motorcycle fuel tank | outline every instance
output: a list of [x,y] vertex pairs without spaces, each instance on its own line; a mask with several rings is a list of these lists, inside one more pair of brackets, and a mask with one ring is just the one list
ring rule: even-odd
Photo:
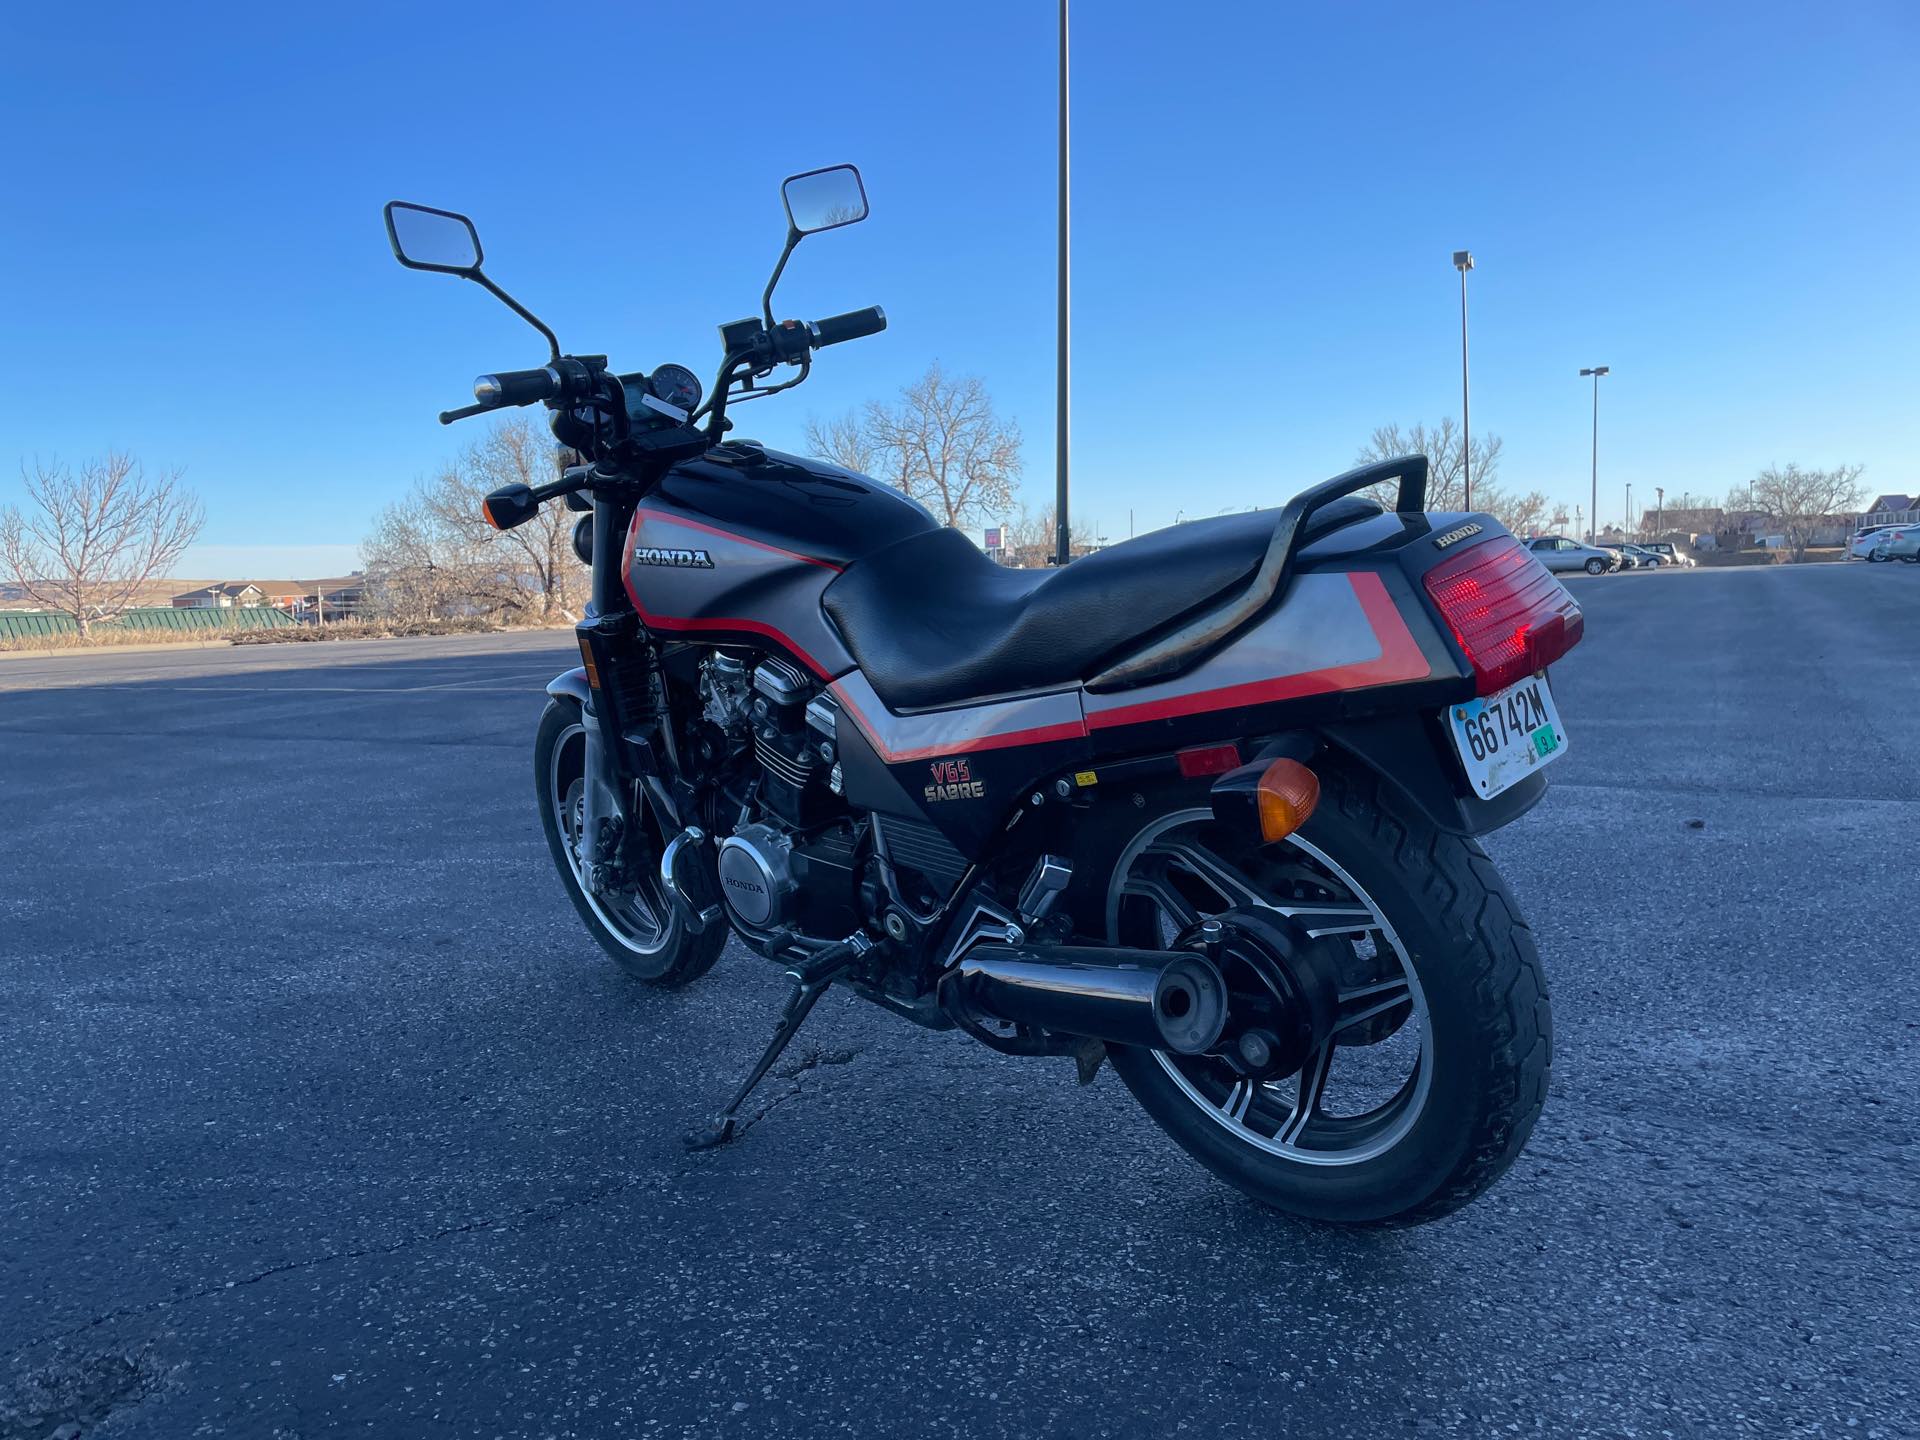
[[647,626],[662,633],[744,643],[774,643],[823,681],[842,675],[854,665],[820,608],[820,596],[826,585],[859,557],[938,524],[924,508],[882,484],[824,462],[784,455],[750,444],[728,444],[670,472],[634,513],[621,566],[624,585]]

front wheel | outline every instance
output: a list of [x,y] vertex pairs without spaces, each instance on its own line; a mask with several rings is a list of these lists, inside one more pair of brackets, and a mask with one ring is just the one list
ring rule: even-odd
[[[665,988],[687,984],[705,974],[716,961],[730,932],[719,924],[697,936],[690,933],[651,865],[640,866],[628,885],[596,895],[586,890],[579,853],[585,789],[585,728],[579,705],[570,699],[554,699],[545,708],[536,734],[534,774],[540,817],[555,866],[580,917],[603,949],[633,977]],[[644,796],[635,797],[632,823],[646,827],[637,850],[657,857],[666,840]]]
[[1152,1118],[1209,1171],[1260,1201],[1306,1219],[1353,1224],[1412,1224],[1445,1215],[1483,1192],[1517,1158],[1545,1101],[1551,1053],[1551,1017],[1544,978],[1532,937],[1490,860],[1474,841],[1444,833],[1370,775],[1323,770],[1320,806],[1301,831],[1272,846],[1218,824],[1207,808],[1172,808],[1146,824],[1123,850],[1109,886],[1108,933],[1116,943],[1161,948],[1205,916],[1248,906],[1276,909],[1315,936],[1340,937],[1342,960],[1335,1030],[1294,1076],[1260,1084],[1243,1079],[1221,1059],[1113,1047],[1114,1067]]
[[1585,564],[1586,571],[1591,575],[1597,576],[1606,573],[1608,567],[1607,563],[1596,558],[1588,560]]

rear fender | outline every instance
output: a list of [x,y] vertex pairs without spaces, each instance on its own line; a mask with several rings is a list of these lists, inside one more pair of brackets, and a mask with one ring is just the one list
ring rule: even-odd
[[1327,744],[1358,765],[1374,773],[1444,832],[1471,837],[1485,835],[1510,823],[1531,809],[1543,796],[1548,785],[1544,773],[1535,772],[1488,801],[1467,792],[1458,762],[1434,712],[1409,711],[1330,723],[1320,730]]
[[1370,772],[1443,832],[1467,836],[1481,836],[1509,823],[1535,805],[1547,788],[1544,774],[1533,774],[1487,802],[1469,793],[1457,778],[1458,767],[1437,724],[1426,713],[1407,712],[1336,723],[1275,737],[1262,745],[1253,762],[1221,775],[1210,790],[1210,805],[1222,824],[1255,823],[1254,794],[1260,777],[1275,759],[1290,758],[1313,766],[1315,754],[1325,749]]

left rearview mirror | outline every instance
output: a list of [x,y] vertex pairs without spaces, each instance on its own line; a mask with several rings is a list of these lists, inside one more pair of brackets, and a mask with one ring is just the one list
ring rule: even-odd
[[782,191],[792,234],[797,237],[856,223],[868,216],[868,202],[858,169],[851,165],[838,165],[789,177],[783,184]]
[[387,204],[384,210],[386,227],[394,254],[404,267],[469,277],[478,273],[484,254],[473,222],[462,214],[396,200]]

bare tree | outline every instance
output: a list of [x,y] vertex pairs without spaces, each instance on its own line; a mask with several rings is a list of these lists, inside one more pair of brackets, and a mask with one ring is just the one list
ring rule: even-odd
[[524,416],[502,420],[435,479],[417,484],[408,496],[383,510],[363,548],[369,577],[369,609],[403,619],[479,614],[547,622],[576,616],[585,574],[570,545],[574,513],[558,505],[546,505],[533,519],[509,531],[494,531],[480,508],[488,492],[514,482],[534,486],[553,478],[561,456]]
[[[1865,493],[1859,481],[1865,466],[1845,463],[1826,470],[1806,469],[1791,463],[1784,467],[1770,466],[1760,472],[1744,491],[1736,492],[1736,497],[1779,529],[1784,538],[1786,558],[1795,563],[1801,562],[1823,523],[1839,519],[1851,523]],[[1736,508],[1732,497],[1727,508]]]
[[853,473],[872,475],[878,465],[879,457],[862,421],[860,413],[856,411],[824,422],[809,416],[804,425],[804,440],[809,453],[816,457],[828,460]]
[[897,403],[869,402],[863,409],[825,423],[808,421],[805,438],[812,453],[886,481],[925,506],[949,526],[972,525],[1003,513],[1012,505],[1014,483],[1023,471],[1021,432],[1016,421],[1000,419],[981,379],[972,376],[948,377],[936,360],[920,380],[902,389]]
[[[1462,466],[1464,453],[1459,429],[1451,417],[1445,417],[1432,429],[1421,423],[1404,430],[1397,423],[1376,428],[1357,456],[1357,464],[1393,459],[1406,454],[1426,454],[1429,460],[1427,509],[1456,512],[1466,506]],[[1501,460],[1503,441],[1498,435],[1476,436],[1471,443],[1471,478],[1477,501],[1483,493],[1490,494]],[[1392,505],[1396,487],[1390,484],[1368,492],[1387,506]]]
[[[1432,429],[1421,423],[1405,429],[1396,424],[1377,428],[1358,454],[1356,463],[1365,464],[1411,454],[1426,454],[1430,460],[1426,508],[1432,511],[1458,511],[1466,509],[1466,485],[1462,467],[1464,451],[1459,428],[1446,416]],[[1500,436],[1490,434],[1471,441],[1470,468],[1473,509],[1491,514],[1517,536],[1528,536],[1547,523],[1565,524],[1564,511],[1557,520],[1548,521],[1549,500],[1540,492],[1512,493],[1496,483],[1504,444]],[[1365,493],[1389,509],[1397,498],[1397,483],[1372,486]]]
[[[1011,545],[1017,551],[1031,552],[1037,550],[1050,557],[1057,544],[1057,510],[1053,502],[1037,508],[1023,504],[1008,528]],[[1077,516],[1069,516],[1069,550],[1093,545],[1097,539],[1097,526]]]
[[0,514],[0,563],[9,577],[36,604],[70,615],[84,638],[94,622],[111,618],[133,605],[144,585],[169,574],[204,525],[204,509],[196,497],[178,486],[182,471],[174,469],[149,480],[137,458],[111,451],[102,459],[87,460],[76,470],[56,462],[22,467],[23,485],[37,513],[25,514],[12,505]]

